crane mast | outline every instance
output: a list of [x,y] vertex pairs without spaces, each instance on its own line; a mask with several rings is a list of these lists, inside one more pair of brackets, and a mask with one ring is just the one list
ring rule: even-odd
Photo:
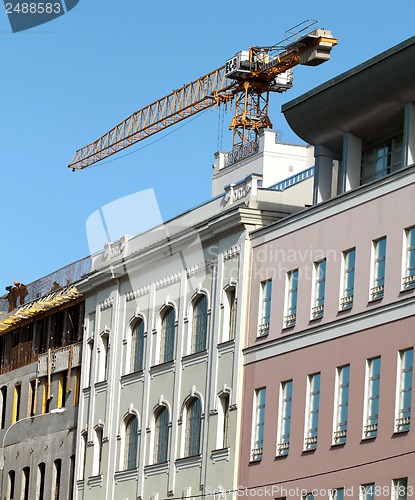
[[229,128],[233,130],[233,153],[255,143],[260,129],[272,127],[268,112],[270,92],[283,92],[292,87],[292,68],[298,64],[315,66],[329,60],[331,48],[337,44],[337,39],[333,38],[330,31],[316,28],[317,21],[307,20],[288,31],[284,40],[278,44],[268,47],[259,47],[251,46],[249,50],[239,52],[221,67],[205,75],[145,107],[137,111],[94,142],[76,151],[69,168],[80,170],[98,162],[148,137],[206,109],[226,103],[235,101],[235,112]]

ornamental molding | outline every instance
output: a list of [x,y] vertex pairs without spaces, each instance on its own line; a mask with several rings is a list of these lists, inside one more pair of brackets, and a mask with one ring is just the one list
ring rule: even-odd
[[100,303],[100,310],[103,311],[112,308],[114,303],[114,299],[115,298],[111,297],[104,300],[104,301]]
[[145,285],[147,286],[140,287],[139,289],[126,293],[126,301],[128,302],[134,300],[138,298],[146,295],[150,293],[150,285]]
[[235,258],[239,257],[241,251],[241,247],[240,245],[236,245],[226,250],[223,254],[223,260],[226,261]]
[[186,274],[189,279],[191,276],[195,276],[204,272],[207,270],[213,271],[215,266],[215,260],[213,259],[209,259],[199,264],[197,264],[186,269]]
[[156,285],[156,290],[161,290],[159,289],[165,288],[181,281],[181,273],[174,273],[174,274],[167,277],[161,280],[157,281],[156,280],[155,287]]

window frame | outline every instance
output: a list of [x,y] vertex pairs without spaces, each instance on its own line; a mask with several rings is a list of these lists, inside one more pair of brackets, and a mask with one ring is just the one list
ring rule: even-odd
[[159,363],[161,364],[173,361],[175,357],[176,323],[176,313],[175,309],[172,305],[168,305],[161,311],[160,326],[160,338]]
[[[384,296],[386,269],[387,239],[388,237],[384,236],[372,241],[372,250],[371,267],[370,286],[369,301],[381,300]],[[378,254],[378,249],[381,250],[380,246],[381,242],[385,242],[384,247],[384,253],[381,255]],[[383,274],[382,276],[380,270],[383,265]]]
[[411,289],[415,287],[415,225],[404,229],[404,242],[403,246],[404,250],[403,254],[402,271],[402,291]]
[[[354,297],[355,270],[356,264],[356,247],[354,247],[349,249],[342,252],[342,266],[341,283],[340,296],[339,309],[344,310],[349,309],[353,307]],[[352,266],[349,262],[349,257],[353,254],[353,259]],[[349,276],[352,275],[352,278]]]
[[191,334],[191,340],[190,353],[194,354],[205,351],[207,347],[208,331],[208,324],[209,314],[208,299],[207,295],[203,293],[199,293],[192,302]]
[[[277,455],[280,456],[287,455],[289,452],[291,429],[292,405],[293,391],[293,378],[280,383],[278,419],[277,440]],[[290,388],[290,392],[287,395],[288,387]],[[288,428],[288,434],[287,431],[287,426]]]
[[122,470],[135,470],[138,466],[138,455],[139,433],[139,420],[137,415],[133,412],[125,419],[124,424],[125,425],[124,432],[123,466]]
[[264,336],[269,333],[270,325],[271,310],[272,292],[272,279],[268,279],[261,281],[260,286],[259,314],[258,315],[258,336]]
[[130,340],[130,350],[129,369],[129,373],[138,373],[144,369],[145,349],[145,338],[146,338],[144,317],[143,319],[140,315],[134,323],[131,329]]
[[202,421],[202,403],[199,397],[194,396],[186,404],[185,426],[184,447],[184,457],[190,457],[199,456],[201,453]]
[[[377,357],[370,358],[366,360],[365,387],[364,415],[363,424],[363,430],[362,439],[372,439],[376,437],[378,432],[379,414],[380,387],[381,371],[381,356],[375,356]],[[378,361],[379,359],[379,369],[378,367],[379,375],[372,373],[372,369],[373,363]],[[377,414],[368,414],[374,410],[369,409],[375,399],[378,410]],[[373,391],[376,386],[376,380],[379,380],[377,394],[374,395]],[[371,420],[377,420],[374,422]]]
[[[160,464],[168,462],[169,451],[170,431],[170,423],[169,410],[166,405],[159,405],[156,409],[154,416],[154,432],[153,455],[153,464]],[[165,443],[161,443],[163,436],[167,439]],[[161,418],[164,415],[165,422],[164,420],[162,423]],[[163,444],[163,447],[160,445]]]
[[[321,387],[321,372],[316,372],[307,376],[307,389],[306,408],[305,417],[304,440],[304,451],[310,451],[317,448],[320,405]],[[317,415],[315,424],[317,425],[313,428],[315,415]],[[315,387],[315,381],[318,380],[318,388]],[[315,405],[315,400],[317,400],[317,405]]]
[[[395,403],[395,432],[405,432],[410,429],[412,404],[413,376],[413,372],[414,350],[412,346],[398,351],[396,394]],[[408,372],[409,376],[410,387],[402,387],[407,384],[402,380],[406,378],[403,374]],[[405,393],[409,391],[409,409],[404,406]],[[408,359],[408,363],[404,368],[403,366],[409,353],[410,353],[410,357]]]
[[285,305],[284,309],[285,313],[284,318],[284,327],[287,328],[293,327],[296,325],[297,315],[298,291],[298,283],[299,269],[297,268],[290,271],[286,273],[286,284]]
[[263,456],[264,437],[265,421],[266,395],[266,387],[256,388],[254,392],[253,411],[251,441],[251,461],[257,461],[262,460]]
[[[345,444],[347,439],[348,417],[350,390],[350,363],[336,368],[336,376],[335,389],[334,404],[333,435],[333,439],[332,444],[334,445]],[[343,408],[345,407],[346,419],[345,421],[340,420]],[[344,391],[347,391],[347,403],[342,403]],[[343,381],[344,370],[347,369],[347,381]]]
[[[324,316],[325,297],[325,293],[327,273],[327,259],[325,258],[318,261],[314,262],[313,273],[313,293],[312,297],[311,318],[313,320],[321,318]],[[322,274],[321,270],[322,268],[324,272]]]

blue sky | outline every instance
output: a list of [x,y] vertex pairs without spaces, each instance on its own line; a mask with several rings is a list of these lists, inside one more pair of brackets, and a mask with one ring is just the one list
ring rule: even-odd
[[[190,1],[80,0],[79,5],[62,17],[37,28],[12,34],[5,11],[0,11],[1,76],[0,109],[0,167],[1,171],[0,222],[0,295],[13,280],[28,283],[87,255],[89,251],[85,222],[95,210],[119,198],[144,190],[153,189],[162,215],[165,220],[209,199],[212,158],[222,137],[222,150],[230,150],[231,134],[227,129],[233,113],[227,112],[221,129],[219,111],[208,111],[126,150],[136,152],[112,162],[86,170],[73,173],[66,167],[76,150],[94,140],[135,111],[221,65],[235,53],[252,45],[271,45],[283,39],[284,31],[308,18],[318,19],[322,28],[330,29],[339,42],[332,52],[332,60],[318,68],[298,67],[294,69],[294,87],[288,93],[272,96],[270,116],[283,142],[296,142],[280,111],[282,104],[414,35],[413,24],[414,5],[412,1],[397,0],[392,3],[384,1],[314,2],[299,0],[295,2],[232,0],[201,2]],[[144,214],[136,213],[128,216],[139,218]]]

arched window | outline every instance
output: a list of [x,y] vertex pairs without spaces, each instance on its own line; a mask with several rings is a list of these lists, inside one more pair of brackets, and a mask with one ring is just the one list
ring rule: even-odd
[[160,352],[160,363],[164,363],[173,360],[174,355],[175,327],[175,313],[173,308],[169,306],[164,312],[162,319],[161,337]]
[[143,369],[144,351],[144,322],[141,318],[138,323],[134,327],[131,337],[131,349],[130,368],[130,372],[132,373],[140,371]]
[[192,331],[191,352],[195,353],[203,351],[206,349],[207,325],[207,299],[206,295],[200,295],[197,299],[194,304],[193,310]]
[[134,415],[127,421],[125,431],[125,437],[124,460],[124,470],[128,470],[133,469],[137,467],[138,436],[138,418]]
[[154,456],[153,463],[162,463],[167,462],[168,451],[169,431],[169,417],[168,408],[162,405],[156,413],[155,424],[154,451]]
[[185,456],[192,456],[199,455],[200,451],[201,423],[201,402],[199,398],[193,398],[188,404],[186,412],[186,424],[185,443],[184,452]]

